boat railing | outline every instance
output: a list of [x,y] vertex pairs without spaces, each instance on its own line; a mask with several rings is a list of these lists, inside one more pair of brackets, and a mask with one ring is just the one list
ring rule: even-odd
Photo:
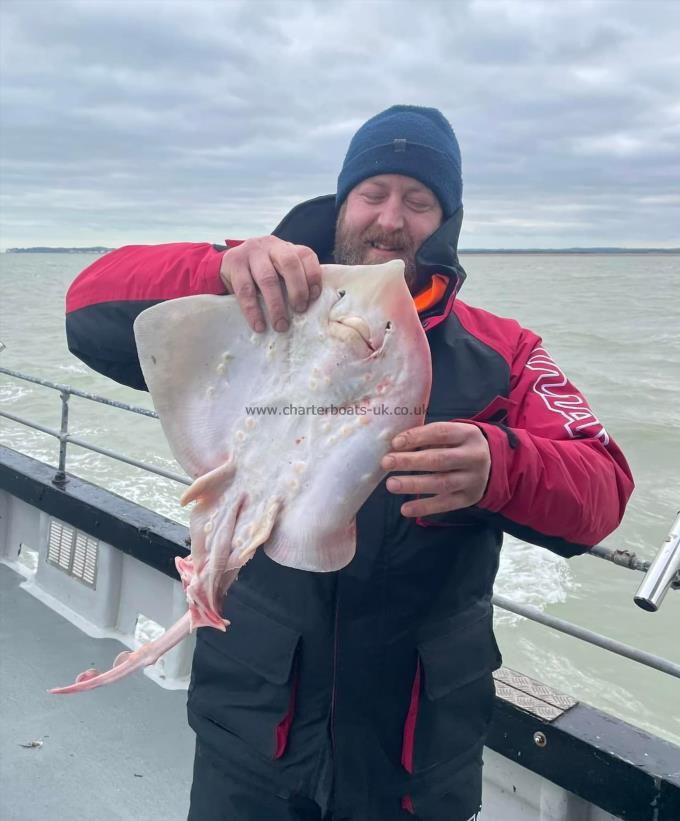
[[69,443],[177,482],[188,486],[192,483],[188,477],[168,471],[114,451],[107,449],[86,441],[69,433],[69,402],[71,395],[151,418],[159,419],[154,411],[97,395],[68,386],[31,376],[9,369],[0,367],[0,373],[12,377],[44,387],[59,391],[61,399],[61,422],[59,430],[42,425],[20,416],[4,411],[0,411],[0,416],[51,436],[59,440],[59,448],[57,472],[54,479],[55,484],[63,483],[66,477],[67,447]]
[[[67,448],[69,444],[83,448],[185,485],[192,484],[188,477],[165,470],[117,452],[95,445],[69,433],[69,399],[73,396],[107,405],[122,410],[157,419],[158,415],[154,411],[104,397],[6,368],[0,367],[1,374],[58,391],[61,398],[61,423],[59,429],[51,428],[1,409],[0,416],[53,437],[59,441],[58,463],[53,481],[54,485],[62,485],[66,482]],[[645,577],[634,598],[635,604],[649,611],[657,611],[668,589],[680,589],[680,511],[658,555],[651,562],[640,558],[632,551],[598,545],[583,554],[610,562],[631,570],[645,573]],[[567,621],[542,612],[539,608],[519,603],[495,593],[492,603],[497,607],[672,676],[680,679],[680,664],[631,646]]]

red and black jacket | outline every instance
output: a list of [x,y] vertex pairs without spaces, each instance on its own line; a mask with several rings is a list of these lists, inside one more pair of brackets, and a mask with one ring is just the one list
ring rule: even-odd
[[[539,337],[513,321],[464,304],[456,297],[465,275],[457,261],[456,246],[462,213],[457,213],[421,246],[417,260],[420,275],[439,275],[443,293],[420,313],[432,353],[433,387],[426,421],[461,420],[479,426],[489,443],[493,466],[484,498],[473,508],[414,521],[399,514],[404,498],[387,492],[382,482],[357,515],[357,554],[349,566],[334,574],[305,573],[276,565],[260,550],[243,569],[225,601],[225,615],[234,626],[227,633],[199,630],[189,696],[189,718],[202,746],[226,774],[235,771],[281,794],[304,793],[341,815],[359,807],[371,818],[379,819],[386,805],[398,798],[406,808],[433,818],[440,797],[446,795],[447,818],[468,819],[480,806],[481,754],[493,707],[492,671],[502,662],[493,636],[491,598],[504,531],[568,557],[585,551],[617,527],[634,484],[625,459],[584,399],[546,352]],[[67,334],[70,350],[94,369],[132,387],[144,388],[131,325],[141,310],[162,300],[200,293],[224,293],[218,272],[226,246],[181,243],[159,246],[129,246],[103,256],[76,278],[67,295]],[[298,205],[273,232],[285,240],[312,247],[324,262],[331,258],[335,214],[332,196]]]

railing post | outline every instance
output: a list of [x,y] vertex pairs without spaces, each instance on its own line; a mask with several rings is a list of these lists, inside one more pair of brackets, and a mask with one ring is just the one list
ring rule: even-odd
[[654,612],[658,610],[669,588],[680,588],[678,577],[680,570],[680,512],[679,510],[664,543],[649,567],[647,573],[634,597],[635,603],[644,610]]
[[58,468],[53,481],[54,484],[64,484],[66,480],[66,456],[68,429],[69,405],[69,400],[70,394],[68,390],[61,390],[60,394],[62,405],[60,432],[59,439],[60,443]]

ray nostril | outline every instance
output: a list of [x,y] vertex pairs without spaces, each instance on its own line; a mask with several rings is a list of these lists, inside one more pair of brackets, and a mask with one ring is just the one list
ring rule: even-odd
[[386,323],[385,330],[390,330],[392,326],[391,320]]
[[345,296],[346,292],[345,290],[339,290],[338,292],[338,296],[341,298]]

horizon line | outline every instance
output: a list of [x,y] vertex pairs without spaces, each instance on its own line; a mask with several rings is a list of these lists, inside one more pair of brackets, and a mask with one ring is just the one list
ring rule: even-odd
[[[506,247],[488,248],[474,247],[457,249],[459,254],[490,253],[646,253],[656,252],[665,253],[680,253],[680,247],[639,246],[635,247],[623,246],[565,246],[563,247],[530,247],[510,248]],[[113,251],[125,246],[112,247],[100,245],[92,245],[88,246],[30,246],[1,248],[0,253],[47,253],[51,251],[58,252],[90,252],[94,251],[107,252]]]

